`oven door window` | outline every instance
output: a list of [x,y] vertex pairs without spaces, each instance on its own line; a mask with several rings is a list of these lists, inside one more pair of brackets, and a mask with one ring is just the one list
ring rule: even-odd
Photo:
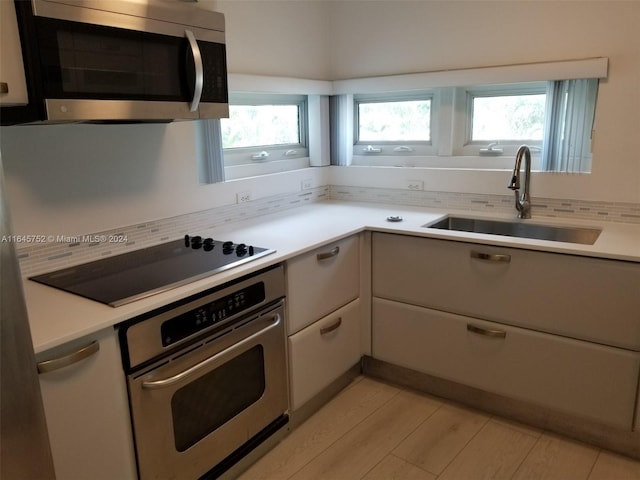
[[175,446],[176,450],[180,452],[185,451],[261,398],[265,390],[264,351],[262,345],[257,345],[176,391],[171,400]]

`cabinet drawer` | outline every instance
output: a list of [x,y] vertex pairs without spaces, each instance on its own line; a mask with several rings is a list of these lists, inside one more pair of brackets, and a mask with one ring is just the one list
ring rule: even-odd
[[287,262],[287,270],[288,334],[294,333],[358,297],[359,293],[359,275],[360,271],[359,252],[359,238],[357,235],[327,245],[293,259]]
[[397,235],[375,234],[373,242],[373,295],[380,297],[474,317],[480,318],[640,351],[640,264],[622,261],[608,260],[484,245]]
[[629,430],[632,426],[640,361],[639,353],[498,324],[381,299],[373,298],[373,357],[391,363],[509,397],[580,415]]
[[360,338],[360,325],[361,319],[360,300],[358,299],[302,330],[289,338],[289,364],[291,387],[291,407],[293,411],[297,409],[359,361],[361,357]]

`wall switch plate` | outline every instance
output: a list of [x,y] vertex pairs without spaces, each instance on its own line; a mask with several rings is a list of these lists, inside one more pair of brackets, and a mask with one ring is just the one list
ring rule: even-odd
[[306,179],[301,181],[301,190],[305,190],[313,188],[313,180],[311,179]]
[[424,189],[424,182],[421,180],[408,180],[406,183],[406,188],[410,190],[419,191],[425,190]]
[[236,193],[236,197],[237,203],[245,203],[251,201],[251,193],[250,191],[246,191],[244,192],[240,192]]

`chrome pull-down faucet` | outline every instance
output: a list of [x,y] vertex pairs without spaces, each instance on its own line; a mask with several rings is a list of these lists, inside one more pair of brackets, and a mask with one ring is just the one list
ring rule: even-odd
[[[529,147],[523,144],[518,150],[516,154],[515,163],[513,174],[508,186],[509,189],[514,190],[515,198],[515,206],[518,213],[518,218],[525,219],[531,218],[531,207],[529,189],[530,191],[531,161],[531,155]],[[520,169],[523,156],[525,160],[525,175],[524,190],[521,196],[520,193]]]

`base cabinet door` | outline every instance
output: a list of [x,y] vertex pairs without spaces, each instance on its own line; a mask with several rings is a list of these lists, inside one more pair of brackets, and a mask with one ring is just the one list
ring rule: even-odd
[[320,319],[358,297],[360,286],[360,269],[359,236],[355,235],[326,245],[315,250],[292,259],[287,262],[287,271],[288,333],[292,334]]
[[372,349],[373,357],[387,362],[498,394],[585,417],[630,431],[633,425],[640,360],[640,353],[504,325],[374,297],[372,316]]
[[291,408],[295,411],[314,396],[357,363],[361,357],[360,338],[360,324],[361,320],[360,299],[356,299],[333,313],[289,337],[289,362],[291,389]]
[[128,480],[137,478],[127,394],[117,338],[113,329],[106,329],[91,336],[38,355],[40,384],[57,480],[114,480]]

